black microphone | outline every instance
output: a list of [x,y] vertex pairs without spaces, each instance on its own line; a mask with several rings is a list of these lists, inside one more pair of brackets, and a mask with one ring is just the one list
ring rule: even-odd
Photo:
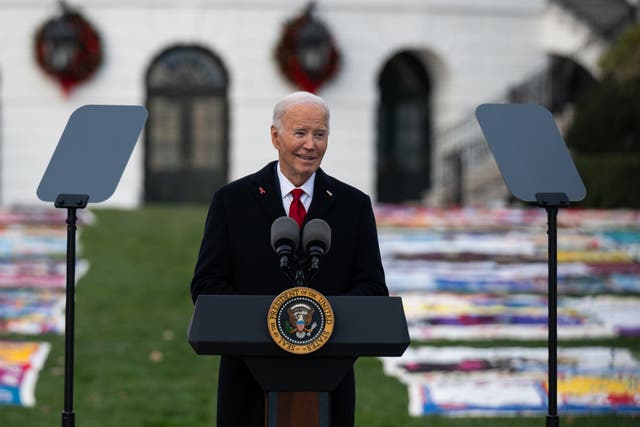
[[331,245],[331,229],[328,223],[321,219],[313,219],[306,224],[303,231],[303,247],[310,257],[310,264],[309,271],[312,277],[319,271],[320,258],[326,254],[329,250]]
[[296,250],[299,244],[299,227],[296,221],[291,218],[286,216],[278,217],[272,224],[271,229],[271,244],[280,261],[280,269],[289,275],[291,269],[290,264],[290,258]]

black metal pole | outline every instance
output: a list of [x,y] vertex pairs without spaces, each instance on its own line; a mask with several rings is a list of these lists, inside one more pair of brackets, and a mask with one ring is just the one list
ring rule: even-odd
[[76,225],[77,219],[75,206],[67,209],[67,258],[66,281],[66,305],[65,328],[65,373],[64,396],[64,410],[62,413],[62,427],[74,427],[75,423],[75,415],[73,411],[73,381],[74,359],[74,326],[75,304],[75,276],[76,254]]
[[303,287],[307,286],[303,271],[300,268],[296,271],[293,283],[294,288],[295,287]]
[[559,427],[559,419],[557,409],[557,219],[558,207],[554,206],[546,207],[548,222],[548,325],[548,412],[546,424],[547,427]]

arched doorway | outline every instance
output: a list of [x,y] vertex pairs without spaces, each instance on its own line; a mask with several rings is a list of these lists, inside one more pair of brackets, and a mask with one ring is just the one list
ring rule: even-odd
[[377,146],[377,201],[385,203],[395,203],[422,199],[425,191],[430,188],[431,136],[431,81],[423,63],[416,55],[408,51],[404,51],[395,55],[386,62],[379,76],[378,84],[379,92]]
[[221,61],[207,49],[192,45],[180,45],[164,50],[152,62],[146,74],[148,121],[145,131],[145,202],[191,203],[209,202],[213,191],[227,181],[228,160],[228,103],[227,99],[228,75]]

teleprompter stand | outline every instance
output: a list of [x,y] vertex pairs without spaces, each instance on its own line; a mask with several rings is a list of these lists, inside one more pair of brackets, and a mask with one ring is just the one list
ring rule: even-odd
[[523,201],[535,203],[546,210],[548,223],[548,411],[546,419],[546,427],[559,427],[559,420],[557,405],[557,216],[559,208],[569,206],[570,202],[582,200],[586,194],[586,190],[568,150],[559,132],[551,113],[543,107],[535,104],[482,104],[476,110],[476,116],[506,184],[510,192],[517,198]]
[[62,413],[62,427],[71,427],[75,425],[75,415],[73,411],[73,382],[74,352],[75,284],[76,250],[76,235],[77,209],[82,209],[86,207],[89,197],[88,195],[80,195],[60,194],[56,199],[54,203],[56,208],[67,208],[67,244],[66,267],[66,294],[65,317],[65,367],[64,390],[64,409]]
[[79,108],[72,114],[41,181],[37,191],[38,198],[43,201],[53,202],[56,208],[67,209],[66,305],[65,310],[65,354],[64,409],[62,413],[62,427],[75,427],[75,416],[73,405],[74,338],[75,312],[75,281],[77,210],[85,208],[89,202],[98,203],[107,200],[115,190],[148,115],[146,108],[139,106],[122,106],[90,105]]

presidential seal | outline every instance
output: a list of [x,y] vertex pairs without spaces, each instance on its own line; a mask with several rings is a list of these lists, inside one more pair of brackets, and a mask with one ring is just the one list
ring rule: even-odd
[[334,314],[329,302],[322,294],[313,289],[305,287],[296,287],[287,290],[276,296],[269,308],[267,322],[269,333],[276,344],[281,348],[291,353],[298,354],[306,354],[316,351],[326,343],[332,334],[334,325]]

